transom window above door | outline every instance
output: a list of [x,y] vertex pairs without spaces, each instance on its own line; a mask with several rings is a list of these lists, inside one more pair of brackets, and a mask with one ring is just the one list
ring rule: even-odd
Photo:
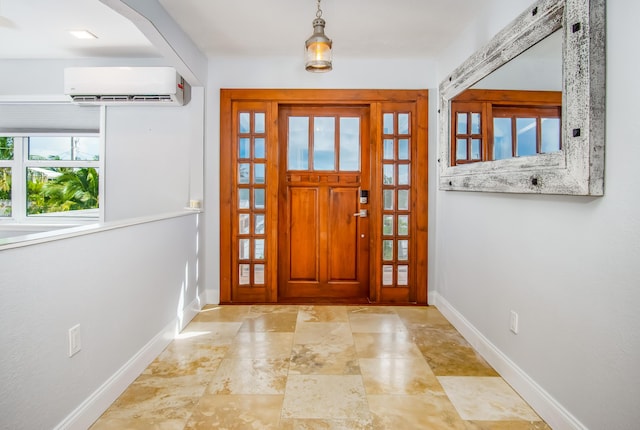
[[288,171],[360,171],[360,117],[329,116],[290,116],[288,127]]

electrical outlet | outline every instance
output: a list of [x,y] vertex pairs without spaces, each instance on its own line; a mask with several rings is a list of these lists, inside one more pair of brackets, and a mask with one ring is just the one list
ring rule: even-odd
[[68,333],[69,343],[69,350],[68,354],[70,358],[71,357],[76,354],[81,350],[80,326],[81,325],[77,324],[69,329]]
[[518,334],[519,326],[519,317],[517,312],[511,310],[510,315],[510,329],[514,334]]

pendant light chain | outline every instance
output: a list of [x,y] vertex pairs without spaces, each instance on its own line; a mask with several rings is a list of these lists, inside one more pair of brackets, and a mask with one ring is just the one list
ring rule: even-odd
[[323,13],[320,6],[321,0],[317,0],[317,7],[316,18],[321,18]]

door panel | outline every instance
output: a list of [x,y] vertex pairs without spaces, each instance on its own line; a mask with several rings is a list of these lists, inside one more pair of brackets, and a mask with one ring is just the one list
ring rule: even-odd
[[367,298],[369,290],[369,225],[368,218],[354,215],[368,206],[359,204],[359,191],[369,187],[369,151],[368,138],[368,108],[296,106],[282,109],[280,115],[280,136],[284,137],[280,144],[280,195],[285,198],[279,203],[287,209],[281,212],[280,222],[279,275],[279,297],[284,298],[305,298],[312,299],[335,298]]

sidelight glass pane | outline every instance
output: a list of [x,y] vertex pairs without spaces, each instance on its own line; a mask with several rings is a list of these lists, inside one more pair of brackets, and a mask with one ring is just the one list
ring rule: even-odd
[[265,182],[265,164],[255,164],[254,167],[254,177],[253,179],[255,184],[264,184]]
[[394,208],[394,190],[385,189],[384,191],[383,189],[383,210],[393,210]]
[[255,220],[254,232],[256,235],[265,234],[265,215],[260,214],[256,214],[255,216],[254,214]]
[[239,225],[238,230],[239,234],[250,234],[250,215],[248,214],[239,214]]
[[467,134],[468,132],[468,114],[466,113],[458,113],[457,116],[457,134]]
[[246,188],[242,188],[238,190],[238,207],[241,209],[245,209],[249,208],[250,190]]
[[240,163],[238,166],[238,183],[241,184],[249,184],[250,182],[249,171],[250,173],[250,164],[246,163]]
[[408,285],[408,266],[406,265],[399,265],[397,268],[397,285],[400,286],[404,286]]
[[382,284],[386,286],[392,286],[393,284],[393,266],[391,265],[383,265],[382,268]]
[[456,142],[456,160],[466,160],[467,158],[467,139],[457,139]]
[[239,267],[239,284],[242,285],[249,285],[250,283],[250,265],[248,264],[240,264]]
[[265,113],[262,113],[256,112],[254,116],[254,132],[257,133],[264,133],[265,131]]
[[471,159],[474,160],[480,160],[481,158],[481,139],[472,139],[471,142]]
[[392,160],[395,158],[394,153],[394,140],[392,139],[384,139],[383,159],[387,160]]
[[248,138],[240,138],[239,141],[239,155],[238,155],[240,159],[248,159],[251,157],[250,152],[250,139]]
[[308,170],[309,146],[309,117],[289,117],[288,144],[288,170]]
[[537,134],[536,129],[536,118],[516,118],[516,156],[522,156],[535,155],[536,153]]
[[393,247],[394,241],[392,240],[383,240],[382,247],[382,259],[386,261],[394,260],[393,259]]
[[383,133],[386,134],[393,134],[394,132],[394,114],[392,113],[387,113],[383,114]]
[[262,159],[265,158],[265,139],[263,138],[255,138],[254,143],[254,158],[258,159]]
[[409,209],[409,190],[405,189],[401,189],[403,190],[398,190],[398,210],[404,211],[408,211]]
[[263,264],[255,264],[254,267],[254,284],[257,285],[264,285],[265,281],[265,265]]
[[398,159],[401,160],[409,160],[410,158],[409,144],[409,140],[407,139],[400,139],[398,142]]
[[249,260],[250,258],[250,239],[239,239],[239,259],[242,260]]
[[314,122],[313,162],[313,170],[335,170],[335,117],[315,117]]
[[250,133],[250,113],[240,113],[239,118],[239,132],[242,133]]
[[560,131],[561,123],[559,118],[541,118],[541,139],[542,137],[541,147],[542,153],[548,153],[560,151]]
[[258,190],[258,188],[254,190],[254,209],[264,209],[265,207],[265,190],[260,188]]
[[471,113],[471,134],[481,134],[481,118],[480,113]]
[[398,185],[409,185],[410,181],[410,166],[407,164],[401,164],[399,165],[398,166]]
[[504,159],[512,157],[512,122],[511,118],[494,118],[493,125],[494,132],[493,153],[493,159],[496,160]]
[[360,171],[360,118],[357,117],[353,118],[345,117],[340,119],[340,138],[339,167],[340,171]]
[[384,164],[383,167],[383,184],[386,185],[393,185],[395,182],[395,166],[392,164]]
[[397,259],[400,261],[407,261],[408,259],[408,240],[398,240],[398,250]]
[[402,114],[398,114],[398,134],[404,135],[409,134],[409,114],[407,113],[400,113]]
[[255,244],[254,255],[254,259],[259,260],[263,260],[265,257],[265,253],[264,248],[265,240],[263,239],[255,239],[254,244]]
[[383,218],[383,235],[388,235],[386,236],[393,235],[394,228],[393,227],[394,222],[393,215],[384,215]]
[[400,236],[407,236],[409,233],[409,216],[407,215],[398,215],[398,225],[397,230],[398,228],[397,234]]

